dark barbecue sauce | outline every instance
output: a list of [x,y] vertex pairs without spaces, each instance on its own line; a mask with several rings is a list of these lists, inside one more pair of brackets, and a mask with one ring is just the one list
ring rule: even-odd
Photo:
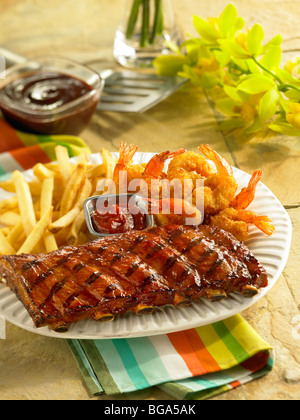
[[[62,106],[66,105],[94,90],[94,88],[82,80],[69,75],[53,71],[36,71],[25,75],[11,82],[0,90],[2,96],[4,95],[17,105],[27,110],[22,115],[22,111],[11,108],[5,105],[1,105],[1,109],[4,115],[10,123],[16,127],[25,131],[48,133],[66,133],[74,134],[79,132],[81,127],[77,127],[77,125],[85,125],[90,118],[96,107],[97,103],[91,99],[80,108],[76,108],[66,115],[61,116],[58,111]],[[58,112],[51,117],[51,115],[54,111]],[[45,118],[46,122],[40,119]]]
[[133,230],[144,230],[147,226],[146,215],[137,207],[127,203],[120,203],[116,204],[108,204],[107,208],[96,209],[91,215],[92,223],[95,231],[101,234],[113,234],[124,233]]

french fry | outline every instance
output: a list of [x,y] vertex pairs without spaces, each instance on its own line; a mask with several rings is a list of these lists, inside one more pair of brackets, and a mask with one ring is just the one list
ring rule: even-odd
[[93,166],[87,169],[87,176],[88,178],[93,180],[94,178],[101,177],[105,177],[106,173],[106,169],[104,164],[98,164],[100,165]]
[[85,217],[83,209],[78,216],[77,216],[72,225],[68,236],[67,239],[68,244],[71,245],[76,245],[78,242],[80,232],[85,222]]
[[9,234],[7,236],[7,241],[12,245],[14,245],[20,237],[24,234],[24,230],[22,221],[20,220],[18,224],[17,224],[11,229]]
[[110,152],[105,149],[102,149],[101,152],[102,157],[104,166],[105,168],[105,175],[107,179],[113,179],[114,170],[116,165],[116,162]]
[[88,161],[88,155],[86,151],[84,149],[79,155],[77,159],[77,163],[80,164],[80,163],[88,165],[86,164],[90,163]]
[[13,196],[13,197],[0,201],[0,212],[7,211],[5,210],[11,209],[18,208],[18,200],[16,196]]
[[62,146],[56,146],[55,150],[56,156],[60,170],[60,172],[62,176],[65,183],[66,184],[70,178],[73,172],[69,157],[67,148],[66,148]]
[[54,177],[49,177],[51,178],[47,178],[43,181],[41,194],[40,199],[40,208],[41,216],[43,216],[49,209],[52,205],[53,200],[54,182]]
[[51,207],[40,220],[35,226],[34,228],[21,247],[17,253],[17,255],[19,255],[23,253],[28,254],[32,251],[43,237],[43,236],[48,228],[48,227],[51,222],[53,207]]
[[0,224],[7,226],[12,226],[12,227],[19,223],[21,219],[21,217],[18,213],[11,211],[7,211],[7,212],[0,214]]
[[90,239],[88,235],[82,232],[80,232],[78,241],[78,245],[81,245],[86,243],[90,241]]
[[[41,217],[43,217],[49,210],[52,206],[53,199],[54,183],[54,178],[52,177],[44,180],[42,187],[41,197],[40,202],[40,207]],[[51,252],[57,250],[58,248],[55,237],[48,229],[45,233],[44,237],[44,241],[45,247],[47,252]]]
[[5,237],[7,237],[7,236],[10,232],[12,228],[11,226],[7,226],[9,227],[4,227],[0,229],[0,230]]
[[49,229],[53,234],[57,233],[62,229],[72,224],[77,216],[79,215],[82,209],[83,204],[86,199],[90,197],[92,191],[92,187],[91,182],[87,179],[86,179],[78,198],[78,199],[74,207],[67,213],[59,219],[52,223]]
[[41,192],[41,187],[42,185],[40,181],[38,180],[34,180],[28,183],[30,191],[30,192],[33,198],[34,197],[39,196]]
[[[38,180],[34,180],[28,183],[31,195],[33,196],[37,196],[40,194],[41,188],[41,182]],[[1,188],[6,191],[12,193],[16,193],[15,182],[14,184],[13,180],[6,180],[8,181],[4,181],[0,182],[0,188]]]
[[60,210],[62,216],[68,212],[73,206],[79,191],[83,184],[85,179],[86,172],[86,168],[84,164],[79,164],[76,168],[68,182],[61,200]]
[[74,207],[74,208],[50,225],[49,229],[51,233],[55,234],[57,233],[64,228],[72,224],[73,222],[80,212],[80,210],[78,207]]
[[50,253],[58,249],[58,246],[56,240],[55,235],[48,230],[49,231],[46,231],[43,240],[44,238],[45,249],[46,247],[46,252]]
[[34,210],[32,196],[31,197],[29,186],[24,177],[18,170],[12,173],[12,178],[14,182],[19,205],[20,213],[23,224],[24,230],[27,237],[28,237],[34,228],[36,224],[36,218]]
[[34,175],[41,181],[43,181],[48,178],[52,177],[55,175],[54,172],[49,169],[44,165],[41,163],[39,163],[34,166],[33,171]]
[[15,186],[13,181],[11,180],[5,180],[0,182],[0,188],[4,190],[4,191],[11,192],[15,192]]
[[15,254],[15,250],[13,246],[8,242],[6,237],[5,237],[1,231],[0,232],[0,254],[3,255],[11,255]]
[[59,248],[60,247],[67,245],[66,240],[67,236],[68,237],[70,229],[70,225],[66,227],[57,232],[54,236],[55,236],[56,242]]
[[76,164],[70,164],[67,147],[57,146],[55,150],[58,163],[45,164],[39,163],[32,168],[36,179],[29,182],[19,171],[15,171],[12,176],[12,180],[0,182],[0,188],[12,193],[17,193],[14,197],[8,198],[0,202],[0,222],[4,226],[0,231],[0,253],[27,253],[50,252],[57,250],[59,246],[83,244],[91,239],[86,233],[86,227],[83,206],[84,201],[95,192],[99,179],[112,179],[116,162],[111,153],[105,149],[101,150],[103,163],[98,165],[89,162],[86,152],[82,152],[79,156]]

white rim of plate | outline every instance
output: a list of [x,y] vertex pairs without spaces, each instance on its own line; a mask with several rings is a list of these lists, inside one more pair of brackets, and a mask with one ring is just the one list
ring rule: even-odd
[[[170,305],[156,309],[152,315],[139,316],[133,313],[118,317],[114,321],[107,323],[97,323],[92,320],[85,320],[71,325],[69,331],[62,334],[54,332],[49,327],[36,328],[26,309],[13,292],[4,283],[0,284],[0,315],[13,324],[23,329],[43,336],[66,339],[110,339],[144,337],[165,334],[203,326],[226,319],[243,311],[256,303],[266,295],[276,284],[287,262],[290,250],[292,237],[292,225],[289,215],[275,195],[262,182],[258,184],[255,200],[248,209],[263,215],[267,215],[273,220],[276,230],[272,237],[267,237],[256,228],[251,226],[248,240],[246,244],[254,255],[266,269],[269,277],[269,284],[267,288],[261,289],[258,295],[251,299],[246,298],[234,292],[224,301],[213,303],[204,298],[193,303],[190,307],[178,309]],[[235,177],[241,189],[249,183],[250,175],[233,167]],[[134,163],[148,162],[154,154],[150,153],[136,153]],[[94,154],[89,156],[92,163],[102,163],[100,154]],[[30,170],[23,173],[29,180],[34,178],[33,172]],[[0,200],[7,197],[7,193],[0,191]],[[113,153],[114,157],[118,158],[118,153]],[[76,157],[70,160],[76,162]]]

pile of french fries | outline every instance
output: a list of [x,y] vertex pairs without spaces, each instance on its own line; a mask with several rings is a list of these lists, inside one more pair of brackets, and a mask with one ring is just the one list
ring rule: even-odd
[[33,168],[34,180],[28,181],[20,171],[13,172],[11,180],[0,182],[0,188],[12,194],[10,198],[0,201],[0,255],[47,253],[57,250],[61,246],[82,244],[90,241],[84,215],[83,206],[84,201],[89,197],[103,193],[103,191],[97,191],[100,179],[112,179],[113,172],[116,162],[112,155],[103,148],[101,152],[103,163],[98,165],[90,163],[85,152],[80,155],[75,163],[71,163],[67,149],[61,145],[55,148],[57,162],[46,164],[37,163]]

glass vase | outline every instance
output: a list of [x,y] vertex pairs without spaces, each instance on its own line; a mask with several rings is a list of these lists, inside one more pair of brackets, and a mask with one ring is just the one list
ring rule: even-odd
[[123,16],[115,37],[114,48],[114,57],[122,66],[132,68],[149,68],[153,66],[153,61],[158,55],[171,53],[167,43],[172,43],[178,46],[181,44],[181,39],[175,16],[172,0],[125,0]]

